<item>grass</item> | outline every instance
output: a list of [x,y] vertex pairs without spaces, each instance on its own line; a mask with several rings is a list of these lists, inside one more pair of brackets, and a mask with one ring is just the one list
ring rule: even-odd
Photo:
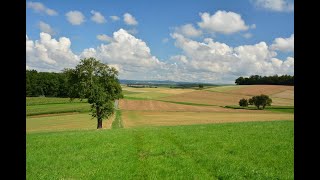
[[119,110],[115,110],[115,118],[113,122],[112,123],[112,129],[116,129],[123,128],[123,126],[121,118],[121,111]]
[[140,93],[135,93],[129,94],[125,94],[125,97],[132,98],[136,98],[151,99],[156,99],[164,97],[171,95],[169,94],[157,92],[142,92]]
[[[294,114],[294,106],[266,106],[265,109],[266,110],[273,112],[290,113]],[[256,110],[259,110],[254,106],[243,107],[239,106],[225,106],[225,108],[238,109]]]
[[49,103],[47,104],[26,106],[26,115],[28,116],[46,114],[67,113],[68,112],[89,112],[90,110],[90,104],[86,103],[74,103],[56,104]]
[[[92,117],[89,113],[75,113],[71,114],[51,114],[48,116],[35,116],[27,117],[26,120],[26,129],[27,133],[51,132],[61,131],[80,130],[93,130],[97,128],[97,119]],[[103,128],[106,128],[108,123],[112,119],[107,119],[103,120]],[[112,118],[114,117],[109,117]]]
[[27,179],[293,179],[294,171],[293,121],[276,121],[272,122],[253,122],[224,124],[145,128],[64,132],[54,133],[27,133],[26,155],[26,171]]
[[70,101],[70,98],[64,98],[46,97],[26,97],[26,104],[27,106],[38,105],[51,104],[55,104],[78,103],[87,103],[87,99],[83,99],[81,102],[80,99],[75,99],[72,101]]
[[91,118],[91,114],[90,116],[89,113],[76,113],[78,114],[73,114],[57,116],[34,117],[27,117],[26,120],[26,131],[29,132],[34,132],[53,131],[71,130],[82,129],[96,129],[97,122],[96,120]]
[[138,97],[133,97],[125,95],[124,94],[124,99],[133,100],[150,100],[150,99]]

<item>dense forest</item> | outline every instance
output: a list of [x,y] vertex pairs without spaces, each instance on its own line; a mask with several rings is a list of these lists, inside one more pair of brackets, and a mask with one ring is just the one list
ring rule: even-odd
[[240,77],[235,80],[235,83],[238,85],[263,85],[261,84],[268,85],[294,85],[294,76],[287,75],[277,76],[279,75],[269,76],[265,76],[253,75],[248,78]]
[[66,75],[64,73],[44,72],[38,72],[35,70],[26,70],[26,96],[29,97],[45,96],[48,97],[67,97],[68,94],[67,79]]

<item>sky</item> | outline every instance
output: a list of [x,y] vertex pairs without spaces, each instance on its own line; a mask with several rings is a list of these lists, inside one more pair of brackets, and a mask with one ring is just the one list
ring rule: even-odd
[[159,0],[155,1],[141,0],[81,0],[66,0],[64,1],[26,1],[26,69],[32,69],[45,72],[61,72],[65,68],[73,68],[79,63],[81,59],[93,57],[119,70],[119,79],[138,80],[165,80],[189,82],[218,83],[234,83],[235,79],[241,76],[246,77],[252,75],[268,76],[273,75],[294,74],[294,0],[196,0]]

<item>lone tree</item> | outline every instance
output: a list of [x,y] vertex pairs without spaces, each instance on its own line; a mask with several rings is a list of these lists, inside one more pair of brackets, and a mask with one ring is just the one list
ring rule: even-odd
[[243,98],[243,100],[242,98],[239,102],[239,105],[243,107],[247,107],[248,105],[248,100]]
[[86,59],[81,59],[79,64],[73,69],[65,69],[64,72],[67,76],[69,89],[69,96],[72,100],[75,98],[80,98],[82,101],[84,98],[88,98],[88,101],[91,105],[91,114],[93,118],[97,118],[97,129],[102,128],[102,120],[111,116],[114,112],[114,105],[116,100],[123,97],[122,93],[122,89],[120,85],[118,78],[117,80],[118,71],[114,68],[102,63],[94,58],[84,58]]
[[267,105],[270,106],[272,102],[272,100],[273,99],[269,98],[269,96],[262,94],[259,96],[253,96],[253,97],[249,99],[249,104],[251,104],[255,105],[259,110],[261,105],[263,110]]
[[204,87],[204,85],[202,84],[200,84],[198,85],[199,89],[203,89]]

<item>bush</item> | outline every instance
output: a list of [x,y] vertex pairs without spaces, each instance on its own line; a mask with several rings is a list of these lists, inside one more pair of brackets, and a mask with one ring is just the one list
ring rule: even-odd
[[252,104],[255,105],[259,110],[261,105],[262,109],[266,108],[264,107],[266,106],[270,106],[272,102],[272,100],[273,99],[269,98],[269,96],[262,94],[259,96],[253,96],[253,97],[249,99],[249,104]]
[[242,98],[239,102],[239,105],[243,107],[247,107],[248,105],[248,100],[243,98],[243,100]]

